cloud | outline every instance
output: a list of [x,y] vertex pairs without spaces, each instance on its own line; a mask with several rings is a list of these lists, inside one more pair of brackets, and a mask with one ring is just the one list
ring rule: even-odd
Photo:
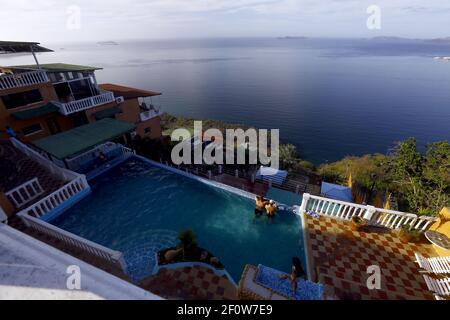
[[[368,32],[364,28],[367,16],[366,9],[369,5],[376,4],[382,9],[383,18],[391,22],[386,33],[397,35],[412,35],[416,30],[406,23],[412,20],[419,21],[421,26],[425,26],[426,30],[419,30],[423,34],[433,34],[449,27],[448,11],[450,11],[450,1],[446,0],[277,0],[117,0],[100,1],[86,0],[1,0],[1,11],[0,28],[5,39],[37,40],[85,40],[131,38],[196,37],[213,36],[267,36],[291,34],[297,34],[296,30],[304,30],[308,35],[337,36],[360,36]],[[71,5],[77,5],[81,10],[81,29],[69,32],[65,27],[68,18],[66,9]]]

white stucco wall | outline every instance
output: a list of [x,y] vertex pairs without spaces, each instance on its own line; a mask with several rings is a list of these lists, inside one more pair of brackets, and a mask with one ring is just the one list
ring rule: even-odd
[[[97,268],[56,249],[4,224],[0,224],[0,299],[110,299],[115,300],[122,299],[126,300],[135,299],[160,299],[162,298],[131,284]],[[67,268],[74,265],[80,267],[80,290],[68,290],[67,281],[71,274],[67,273]]]

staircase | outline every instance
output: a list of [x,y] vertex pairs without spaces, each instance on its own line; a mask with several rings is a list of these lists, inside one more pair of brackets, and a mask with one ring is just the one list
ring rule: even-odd
[[[2,178],[1,184],[1,188],[6,192],[15,188],[37,177],[39,182],[44,191],[43,193],[33,200],[36,202],[44,198],[48,195],[62,187],[67,182],[53,174],[47,169],[17,149],[7,140],[2,140],[0,143],[0,158],[11,162],[16,167],[16,172],[11,172],[11,174],[5,178]],[[17,213],[18,209],[19,208],[15,208]]]

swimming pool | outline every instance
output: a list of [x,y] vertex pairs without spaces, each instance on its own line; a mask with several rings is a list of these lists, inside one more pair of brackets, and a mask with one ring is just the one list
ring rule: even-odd
[[175,245],[178,231],[191,227],[197,235],[199,245],[216,255],[223,263],[226,269],[237,283],[246,264],[262,264],[283,271],[290,271],[292,256],[299,256],[305,265],[302,229],[300,217],[290,212],[280,212],[272,224],[267,224],[267,217],[261,217],[254,221],[254,201],[250,199],[155,166],[136,157],[130,159],[91,181],[92,193],[61,215],[49,222],[63,229],[110,248],[123,252],[129,274],[136,281],[150,275],[155,264],[155,253],[164,248]]

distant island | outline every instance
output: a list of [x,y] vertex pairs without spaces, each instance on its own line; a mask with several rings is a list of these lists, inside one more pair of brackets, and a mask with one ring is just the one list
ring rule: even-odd
[[446,43],[450,44],[450,37],[444,37],[442,38],[437,38],[429,40],[428,41],[428,42],[439,43]]
[[120,45],[116,42],[112,41],[101,41],[96,43],[99,45]]
[[376,37],[370,38],[370,40],[379,41],[405,41],[403,42],[412,41],[420,41],[430,43],[446,44],[450,44],[450,37],[446,37],[429,39],[406,38],[402,37],[392,36],[378,36]]
[[307,39],[307,37],[303,36],[286,36],[282,37],[277,37],[277,39],[282,40],[300,40]]

